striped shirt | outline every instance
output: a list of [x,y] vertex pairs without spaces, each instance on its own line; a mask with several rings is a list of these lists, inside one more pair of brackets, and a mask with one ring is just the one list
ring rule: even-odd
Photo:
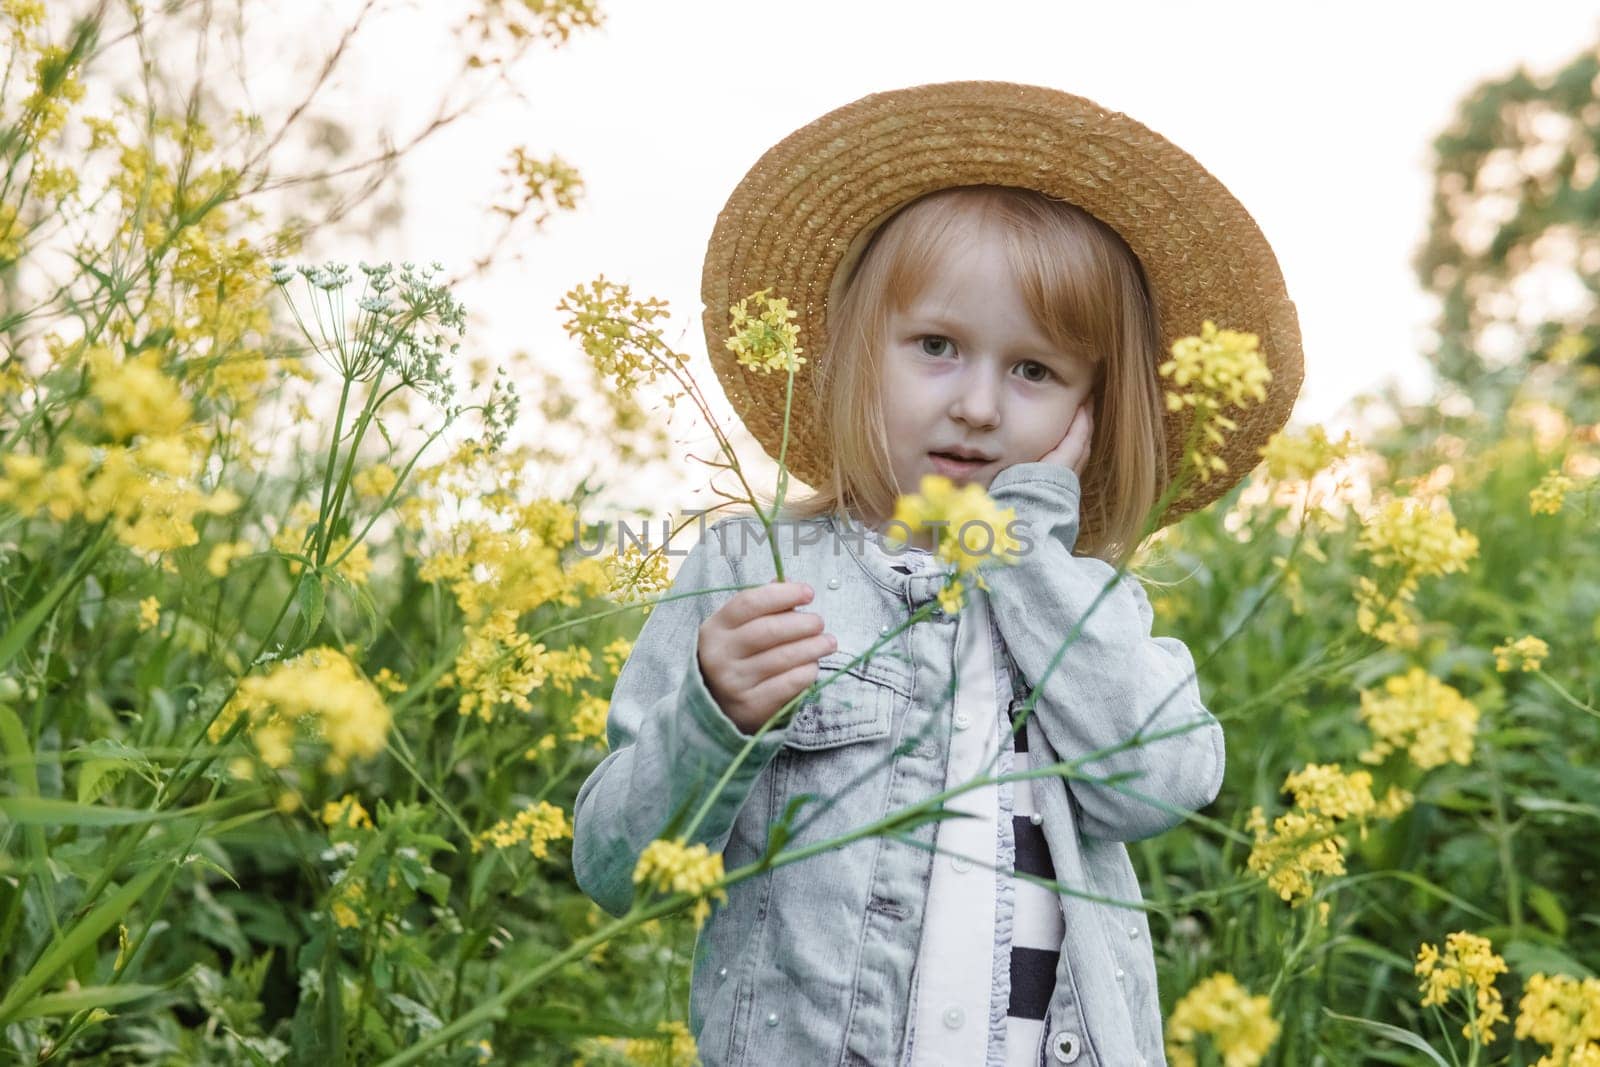
[[[1053,880],[1054,869],[1033,796],[1033,779],[966,791],[948,802],[951,808],[980,817],[942,820],[937,824],[935,863],[913,984],[915,1022],[908,1067],[983,1064],[987,1067],[1037,1067],[1064,929],[1061,906],[1053,890],[1014,876],[1013,871]],[[1028,766],[1026,729],[1010,729],[1019,716],[1024,687],[990,618],[987,594],[974,588],[959,616],[957,692],[952,712],[951,749],[947,785],[955,785],[983,772],[1003,775]],[[910,548],[892,557],[892,565],[908,574],[940,567],[931,553]],[[997,674],[1013,692],[1004,716],[998,713],[995,684]],[[961,918],[980,912],[994,917],[989,929],[969,926]]]

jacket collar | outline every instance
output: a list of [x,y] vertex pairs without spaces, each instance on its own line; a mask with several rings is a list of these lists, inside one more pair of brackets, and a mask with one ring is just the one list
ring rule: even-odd
[[936,561],[931,569],[909,574],[899,570],[896,566],[907,566],[914,554],[928,555],[925,550],[886,544],[882,534],[862,524],[838,510],[826,518],[830,536],[843,545],[843,552],[851,558],[864,576],[914,610],[938,595],[954,565],[945,561]]

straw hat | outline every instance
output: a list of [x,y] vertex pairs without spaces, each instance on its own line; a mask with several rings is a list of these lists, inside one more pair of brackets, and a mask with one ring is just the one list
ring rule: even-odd
[[[1040,86],[991,81],[965,81],[923,85],[864,96],[805,125],[768,150],[740,181],[720,214],[709,241],[702,276],[703,322],[710,358],[728,397],[753,435],[774,460],[779,456],[787,375],[745,369],[726,346],[731,305],[768,286],[800,314],[794,321],[808,359],[797,371],[786,462],[792,477],[815,488],[827,484],[831,461],[825,429],[807,418],[811,368],[827,351],[827,313],[874,232],[900,207],[921,196],[948,187],[983,184],[1022,187],[1070,201],[1113,228],[1139,258],[1160,307],[1162,360],[1178,338],[1200,332],[1202,321],[1257,334],[1272,377],[1265,402],[1221,412],[1239,424],[1218,453],[1229,468],[1204,483],[1194,479],[1186,496],[1168,507],[1164,524],[1219,498],[1258,464],[1260,447],[1286,423],[1304,375],[1298,317],[1269,244],[1245,208],[1188,153],[1129,117],[1079,96]],[[1178,472],[1193,408],[1166,414],[1167,470]]]

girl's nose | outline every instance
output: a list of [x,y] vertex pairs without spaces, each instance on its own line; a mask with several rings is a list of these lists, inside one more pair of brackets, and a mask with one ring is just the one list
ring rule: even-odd
[[958,385],[958,391],[950,409],[951,417],[977,427],[993,428],[999,422],[998,399],[999,390],[988,369],[980,365],[974,365],[971,372],[963,376]]

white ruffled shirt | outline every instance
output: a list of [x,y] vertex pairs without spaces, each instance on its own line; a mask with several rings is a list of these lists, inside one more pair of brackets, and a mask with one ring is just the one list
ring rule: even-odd
[[[914,1033],[903,1067],[1036,1067],[1064,928],[1060,903],[1050,889],[1013,876],[1018,869],[1054,878],[1031,792],[1031,780],[972,788],[947,802],[951,810],[969,813],[977,818],[948,818],[937,822],[935,856],[913,982]],[[997,706],[995,648],[1000,642],[992,627],[987,593],[972,588],[958,616],[956,698],[951,711],[946,789],[983,774],[1005,774],[1027,765],[1026,732],[1011,733],[1011,719]],[[947,566],[925,550],[909,549],[886,555],[913,574]]]

